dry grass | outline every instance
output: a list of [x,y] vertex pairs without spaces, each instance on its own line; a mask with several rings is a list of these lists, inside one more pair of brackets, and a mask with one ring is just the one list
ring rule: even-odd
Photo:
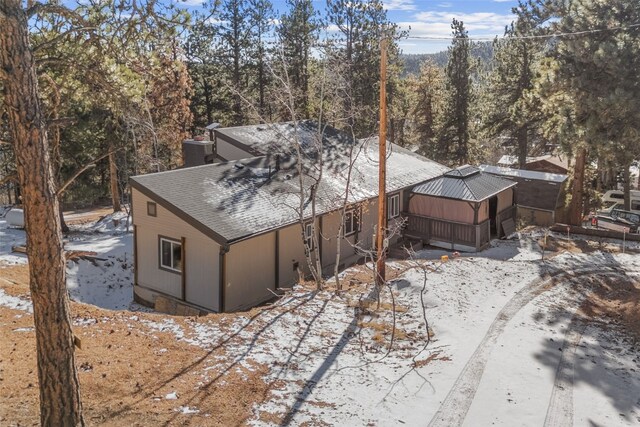
[[594,319],[603,318],[609,319],[613,323],[622,326],[627,333],[632,338],[636,345],[640,346],[640,282],[629,278],[606,278],[598,283],[580,308],[582,314],[588,318]]
[[[551,255],[563,252],[578,253],[592,253],[598,251],[609,253],[622,253],[622,242],[618,243],[613,243],[601,240],[570,239],[548,235],[546,241],[546,247],[544,237],[538,238],[537,243],[541,250],[545,246],[545,252]],[[625,252],[630,253],[640,253],[640,250],[626,248]]]
[[[390,311],[394,310],[394,305],[390,302],[381,301],[379,306],[377,300],[367,299],[361,300],[352,300],[347,303],[348,306],[354,308],[358,308],[364,313],[369,314],[375,311],[381,310]],[[395,304],[395,311],[399,313],[404,313],[408,311],[408,307],[399,304]]]
[[373,338],[375,341],[379,342],[383,341],[385,337],[390,337],[393,330],[394,336],[396,340],[404,340],[416,337],[415,336],[415,331],[407,332],[401,329],[396,328],[394,329],[390,323],[383,322],[367,321],[358,321],[358,327],[362,329],[370,329],[375,331]]
[[425,366],[430,363],[434,361],[450,361],[452,360],[448,356],[444,356],[440,357],[441,352],[435,352],[427,357],[426,359],[421,360],[417,360],[411,365],[415,368],[419,368]]
[[[267,399],[271,390],[280,385],[265,383],[264,379],[269,367],[255,364],[252,371],[238,365],[223,374],[226,363],[212,360],[216,356],[227,358],[224,349],[219,348],[210,353],[204,349],[177,340],[172,332],[151,332],[142,322],[130,319],[134,313],[123,311],[111,311],[80,303],[70,302],[73,318],[97,319],[97,323],[74,327],[74,332],[82,341],[82,350],[76,350],[76,359],[86,422],[90,425],[123,426],[201,425],[214,426],[243,425],[253,416],[252,409],[254,405]],[[39,402],[33,317],[22,311],[0,307],[0,393],[2,400],[0,407],[0,425],[37,425],[39,421]],[[10,295],[25,297],[29,295],[27,266],[0,267],[0,287]],[[139,320],[159,321],[170,318],[187,330],[190,319],[145,313],[135,313]],[[222,324],[232,324],[235,315],[210,315]],[[183,405],[200,410],[195,414],[181,414],[175,410]],[[178,393],[178,400],[167,400],[163,397],[170,392]]]

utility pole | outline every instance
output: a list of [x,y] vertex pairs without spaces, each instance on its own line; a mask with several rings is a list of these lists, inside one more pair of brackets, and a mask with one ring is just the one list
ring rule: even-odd
[[380,91],[379,124],[379,191],[378,208],[377,241],[376,243],[377,247],[376,284],[379,288],[384,285],[386,276],[385,252],[386,224],[387,220],[386,209],[386,137],[386,76],[387,54],[387,41],[384,37],[380,43],[381,54],[380,73]]

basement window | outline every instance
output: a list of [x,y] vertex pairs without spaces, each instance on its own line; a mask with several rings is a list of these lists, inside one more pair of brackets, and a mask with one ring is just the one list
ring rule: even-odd
[[182,271],[182,251],[181,242],[162,237],[160,237],[160,268],[179,273]]
[[147,212],[148,216],[156,217],[157,215],[157,207],[156,203],[152,202],[147,202]]
[[395,194],[390,196],[389,196],[387,200],[388,212],[388,219],[392,219],[398,217],[400,213],[400,194]]
[[360,230],[360,211],[357,209],[350,209],[345,212],[344,221],[344,236],[346,237],[351,235],[355,233]]

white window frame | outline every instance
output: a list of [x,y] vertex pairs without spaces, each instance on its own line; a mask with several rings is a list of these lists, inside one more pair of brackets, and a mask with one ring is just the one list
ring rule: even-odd
[[309,250],[309,251],[313,251],[314,249],[313,232],[313,223],[311,222],[307,222],[305,223],[304,224],[304,236],[305,248]]
[[[343,221],[344,222],[343,227],[343,234],[345,238],[352,235],[359,231],[360,231],[361,224],[359,212],[359,209],[356,208],[346,209]],[[350,216],[350,220],[348,223],[347,220]]]
[[[399,217],[400,213],[400,194],[396,193],[388,196],[387,203],[387,207],[388,211],[387,214],[389,219],[393,219]],[[395,204],[393,203],[395,199]]]
[[[163,237],[159,237],[159,265],[161,269],[163,269],[178,273],[182,273],[182,266],[184,262],[183,257],[182,250],[182,246],[181,242],[174,239]],[[163,261],[163,243],[166,242],[170,244],[171,256],[171,265],[165,265]],[[179,247],[181,255],[181,260],[180,268],[175,268],[175,261],[174,256],[175,252],[174,248],[175,246]]]

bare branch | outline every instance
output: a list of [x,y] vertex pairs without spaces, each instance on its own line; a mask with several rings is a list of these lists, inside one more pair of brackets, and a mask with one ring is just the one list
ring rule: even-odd
[[112,150],[92,160],[79,169],[58,189],[56,193],[59,198],[73,182],[83,173],[89,169],[95,167],[97,162],[107,157],[111,154],[119,150]]
[[62,39],[67,36],[74,33],[78,32],[82,32],[96,30],[96,27],[80,27],[76,28],[73,28],[60,34],[53,38],[33,46],[32,50],[34,53],[40,50],[55,44]]

